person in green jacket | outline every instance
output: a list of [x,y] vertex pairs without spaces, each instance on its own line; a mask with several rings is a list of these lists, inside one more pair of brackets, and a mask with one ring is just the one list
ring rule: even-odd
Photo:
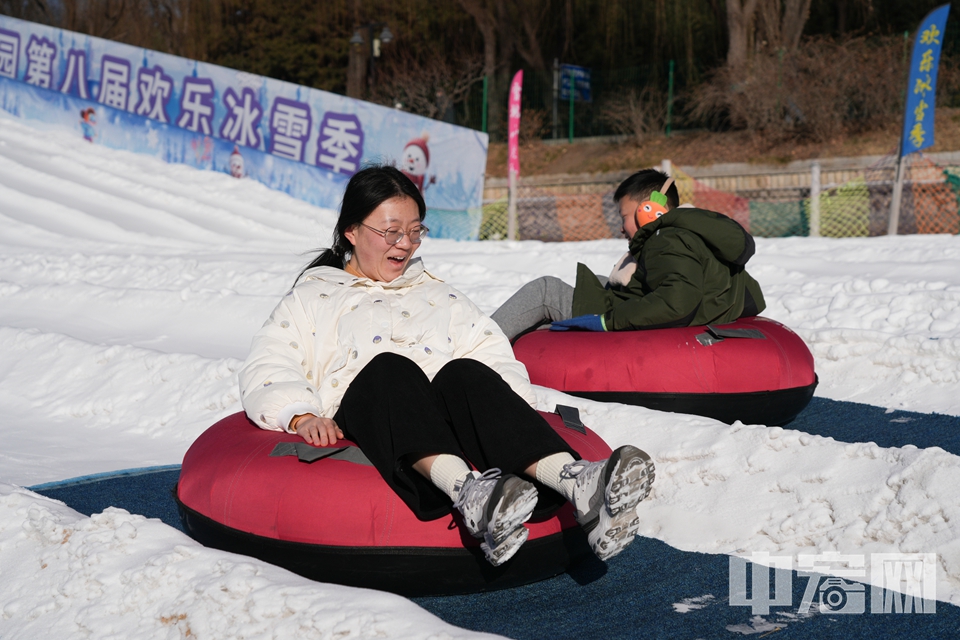
[[553,330],[577,329],[595,331],[665,328],[728,323],[741,317],[758,315],[766,306],[759,285],[743,268],[756,249],[752,236],[735,221],[719,213],[680,206],[676,184],[662,172],[650,169],[634,173],[618,186],[614,196],[623,219],[621,231],[629,241],[629,251],[619,260],[609,278],[599,278],[584,264],[578,264],[575,288],[553,277],[540,278],[525,285],[491,316],[511,340],[549,321]]

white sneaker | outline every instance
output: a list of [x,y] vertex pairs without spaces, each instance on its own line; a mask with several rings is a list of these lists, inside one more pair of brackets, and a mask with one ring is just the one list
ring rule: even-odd
[[489,543],[490,539],[489,535],[484,535],[484,541],[480,546],[487,560],[494,566],[498,566],[504,563],[513,557],[525,541],[528,539],[529,531],[526,527],[521,525],[516,528],[511,534],[498,545],[491,547]]
[[529,532],[523,525],[530,518],[537,503],[537,490],[532,484],[512,475],[500,476],[500,469],[491,469],[482,474],[474,471],[465,481],[453,506],[461,512],[468,530],[475,537],[483,539],[481,547],[488,561],[496,567],[510,559],[527,539]]
[[632,542],[639,528],[639,519],[635,509],[638,503],[648,495],[655,476],[654,464],[646,453],[629,444],[616,449],[607,460],[595,462],[578,461],[564,465],[565,477],[576,478],[573,501],[577,521],[588,534],[588,541],[595,554],[602,560],[606,560],[618,554]]

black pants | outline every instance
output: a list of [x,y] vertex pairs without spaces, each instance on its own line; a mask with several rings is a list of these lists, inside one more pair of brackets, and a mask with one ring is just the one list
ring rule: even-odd
[[[445,365],[431,382],[417,364],[405,357],[393,354],[380,354],[364,367],[350,385],[334,418],[346,437],[358,444],[388,484],[422,521],[436,519],[450,512],[450,498],[411,466],[425,455],[448,454],[464,458],[480,471],[498,467],[505,473],[520,474],[532,463],[552,454],[567,451],[576,458],[580,457],[525,400],[515,393],[498,373],[478,361],[467,359],[454,360]],[[563,498],[538,483],[541,496],[535,515],[546,513],[561,505]]]

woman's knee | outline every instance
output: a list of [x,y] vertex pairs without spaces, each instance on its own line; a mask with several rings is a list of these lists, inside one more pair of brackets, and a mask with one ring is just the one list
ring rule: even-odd
[[411,359],[399,354],[389,352],[385,352],[379,354],[373,358],[371,360],[366,366],[408,366],[406,365],[418,366]]
[[376,356],[368,363],[364,366],[359,375],[372,375],[379,378],[386,376],[397,379],[401,379],[405,376],[418,375],[423,375],[419,366],[412,360],[404,356],[393,353],[381,353]]
[[500,378],[499,374],[482,362],[469,358],[456,358],[444,365],[434,377],[433,381],[435,385],[460,384],[467,385],[478,380],[492,376]]

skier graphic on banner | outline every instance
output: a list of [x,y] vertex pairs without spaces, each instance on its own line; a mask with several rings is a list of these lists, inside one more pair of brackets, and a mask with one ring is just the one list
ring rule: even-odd
[[80,111],[81,118],[80,123],[84,139],[92,143],[95,139],[97,135],[95,118],[96,112],[94,108],[89,107]]

